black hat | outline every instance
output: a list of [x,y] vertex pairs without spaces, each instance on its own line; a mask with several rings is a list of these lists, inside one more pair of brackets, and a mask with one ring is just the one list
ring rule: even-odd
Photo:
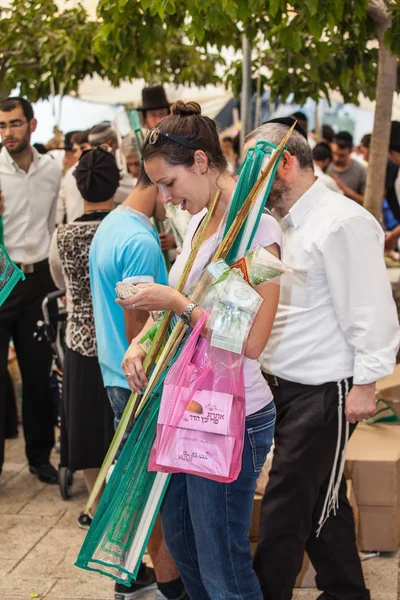
[[113,197],[120,183],[120,171],[117,165],[113,154],[99,146],[98,148],[84,152],[81,157],[74,173],[77,182],[77,186],[84,200],[95,203],[105,202]]
[[151,87],[147,87],[143,88],[142,93],[142,99],[143,105],[136,110],[143,111],[154,110],[166,108],[170,108],[170,104],[167,99],[165,91],[162,85]]
[[[276,123],[284,125],[285,125],[290,128],[295,123],[295,119],[292,117],[282,117],[280,118],[275,118],[271,119],[263,124]],[[308,141],[308,138],[306,133],[299,123],[296,120],[295,130],[298,132]]]
[[391,126],[389,149],[396,152],[400,152],[400,122],[398,121],[392,121]]

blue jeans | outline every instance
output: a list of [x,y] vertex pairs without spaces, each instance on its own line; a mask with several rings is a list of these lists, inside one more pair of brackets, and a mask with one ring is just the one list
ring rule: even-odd
[[252,566],[249,537],[249,530],[251,522],[256,482],[272,443],[276,413],[274,404],[270,403],[264,408],[246,418],[246,428],[242,468],[238,480],[227,485],[193,475],[179,474],[173,475],[162,508],[162,522],[165,541],[181,575],[187,591],[191,600],[263,600],[259,583]]
[[116,386],[106,387],[107,394],[114,414],[114,429],[116,430],[118,426],[125,408],[132,393],[130,389],[128,389]]

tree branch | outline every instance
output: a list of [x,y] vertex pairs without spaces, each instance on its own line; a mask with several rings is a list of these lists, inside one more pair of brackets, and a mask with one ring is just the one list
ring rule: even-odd
[[369,0],[367,10],[368,15],[372,18],[379,28],[383,28],[386,29],[390,25],[391,19],[390,13],[386,4],[383,0]]

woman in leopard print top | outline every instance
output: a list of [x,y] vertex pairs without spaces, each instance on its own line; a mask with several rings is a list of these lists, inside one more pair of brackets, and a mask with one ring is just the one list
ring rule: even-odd
[[[114,195],[119,183],[119,171],[112,156],[99,148],[83,154],[75,173],[79,189],[84,199],[84,214],[71,223],[59,226],[53,238],[50,253],[50,269],[56,285],[66,291],[67,323],[62,405],[61,462],[72,471],[82,470],[89,494],[92,488],[113,435],[113,414],[105,390],[98,361],[89,272],[89,252],[91,243],[100,223],[110,212]],[[82,526],[88,524],[87,516],[80,515],[77,523]]]

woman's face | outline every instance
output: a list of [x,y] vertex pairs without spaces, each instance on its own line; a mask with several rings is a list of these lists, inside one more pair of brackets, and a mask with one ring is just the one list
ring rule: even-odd
[[192,167],[176,166],[169,165],[163,158],[157,157],[145,162],[145,170],[151,181],[158,186],[160,197],[165,204],[170,203],[176,206],[180,206],[182,210],[186,210],[192,215],[197,214],[207,207],[210,201],[210,181],[207,175],[207,165],[203,159],[196,159]]

